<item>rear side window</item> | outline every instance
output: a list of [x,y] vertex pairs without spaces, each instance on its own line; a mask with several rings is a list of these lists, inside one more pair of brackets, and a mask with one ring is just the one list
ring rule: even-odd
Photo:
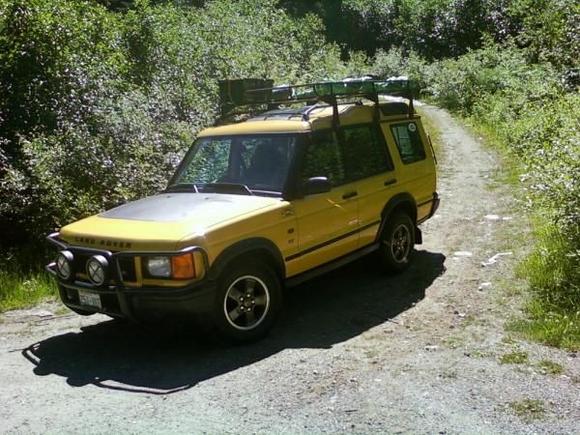
[[340,148],[332,131],[325,131],[313,133],[311,142],[307,148],[306,156],[302,172],[302,181],[305,181],[312,177],[327,177],[333,186],[337,186],[343,184],[345,180],[345,172],[342,163],[342,157]]
[[393,135],[403,163],[408,164],[422,160],[426,157],[425,152],[416,123],[414,122],[405,122],[407,123],[396,124],[391,126],[391,130]]
[[371,124],[343,127],[344,142],[343,153],[345,157],[345,164],[346,174],[349,181],[353,181],[382,173],[393,169],[393,165],[385,143],[382,134],[375,125]]

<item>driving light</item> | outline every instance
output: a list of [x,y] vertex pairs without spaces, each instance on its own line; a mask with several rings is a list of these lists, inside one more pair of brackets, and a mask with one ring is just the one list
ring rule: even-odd
[[146,263],[148,272],[151,276],[169,278],[171,275],[171,262],[169,257],[149,257]]
[[108,263],[107,259],[101,255],[95,255],[88,260],[86,267],[87,274],[90,280],[94,285],[99,286],[103,285],[107,279]]
[[72,252],[66,250],[59,252],[56,258],[56,271],[59,277],[64,280],[68,280],[72,277],[73,273],[73,260],[74,258]]

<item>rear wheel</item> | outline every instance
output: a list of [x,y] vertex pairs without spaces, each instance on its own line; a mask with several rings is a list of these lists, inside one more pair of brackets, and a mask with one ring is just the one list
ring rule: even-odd
[[397,212],[390,217],[385,226],[381,237],[380,244],[379,255],[382,263],[389,271],[398,272],[408,267],[412,255],[415,242],[415,230],[414,225],[410,217],[405,213],[401,212]]
[[231,340],[240,342],[257,340],[266,335],[271,328],[281,307],[282,301],[282,294],[279,278],[268,264],[255,262],[239,262],[228,268],[219,281],[213,312],[214,322],[221,334]]

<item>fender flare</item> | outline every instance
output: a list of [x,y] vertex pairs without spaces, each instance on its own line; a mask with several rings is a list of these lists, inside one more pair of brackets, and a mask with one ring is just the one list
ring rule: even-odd
[[237,242],[231,245],[221,252],[211,266],[208,273],[209,280],[217,280],[220,275],[230,263],[239,259],[242,255],[254,252],[270,261],[275,270],[279,275],[282,281],[286,275],[285,265],[282,254],[276,245],[270,239],[259,237],[255,237]]
[[392,197],[385,205],[381,213],[381,223],[376,238],[378,241],[391,214],[396,210],[401,208],[407,212],[408,212],[416,227],[417,213],[417,207],[416,202],[412,195],[406,192],[402,192]]

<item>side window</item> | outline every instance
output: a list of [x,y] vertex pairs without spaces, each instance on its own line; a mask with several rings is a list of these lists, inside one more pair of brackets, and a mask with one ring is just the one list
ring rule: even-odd
[[407,123],[396,124],[391,126],[391,130],[393,135],[402,160],[406,164],[422,160],[426,158],[424,147],[421,140],[417,126],[415,122],[405,122]]
[[291,157],[293,153],[294,145],[294,139],[290,139],[282,137],[264,137],[260,138],[250,138],[244,139],[239,142],[241,166],[241,170],[240,183],[260,189],[265,189],[277,191],[281,191],[286,178]]
[[313,133],[311,142],[308,146],[302,171],[302,182],[312,177],[324,176],[328,178],[332,185],[336,186],[344,183],[345,177],[340,150],[336,139],[331,131],[326,131],[322,132],[317,132]]
[[385,143],[382,134],[375,125],[371,124],[343,127],[344,140],[343,153],[345,157],[345,161],[346,173],[348,180],[353,181],[388,171],[393,170],[393,165]]

